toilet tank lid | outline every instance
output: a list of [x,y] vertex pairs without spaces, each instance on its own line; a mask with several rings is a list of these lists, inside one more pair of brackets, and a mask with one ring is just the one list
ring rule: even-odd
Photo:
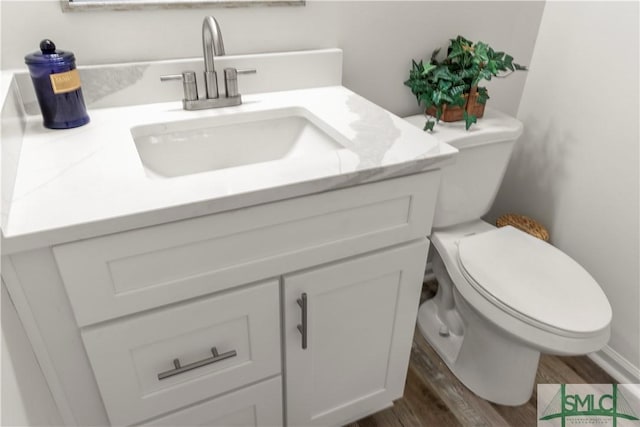
[[521,319],[535,325],[567,335],[588,336],[599,332],[609,326],[612,314],[608,299],[596,281],[586,270],[570,257],[551,245],[514,228],[508,226],[460,239],[458,246],[458,255],[461,266],[472,280],[470,284],[495,304],[518,314]]
[[[458,149],[470,146],[502,141],[515,140],[522,134],[523,126],[521,122],[517,119],[501,112],[487,107],[484,116],[471,126],[470,130],[466,131],[464,121],[446,123],[441,121],[435,126],[432,135],[440,141],[451,145]],[[422,114],[408,117],[404,119],[418,127],[423,128],[427,118]]]

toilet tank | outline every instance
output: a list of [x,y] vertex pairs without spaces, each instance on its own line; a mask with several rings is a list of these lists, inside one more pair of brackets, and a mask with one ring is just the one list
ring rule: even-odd
[[[455,163],[443,169],[433,223],[433,228],[438,229],[479,219],[490,210],[503,177],[515,142],[522,132],[522,123],[517,119],[487,107],[483,118],[466,131],[463,122],[446,123],[442,122],[435,126],[432,135],[441,141],[453,146],[459,150]],[[423,129],[426,118],[422,115],[405,118],[411,123]]]

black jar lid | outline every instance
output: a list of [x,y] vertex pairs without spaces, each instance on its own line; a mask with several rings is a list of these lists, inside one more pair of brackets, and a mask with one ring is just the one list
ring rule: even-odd
[[54,42],[48,39],[43,39],[40,44],[40,52],[34,52],[25,56],[25,63],[28,65],[32,65],[58,63],[72,63],[76,60],[73,52],[57,50]]

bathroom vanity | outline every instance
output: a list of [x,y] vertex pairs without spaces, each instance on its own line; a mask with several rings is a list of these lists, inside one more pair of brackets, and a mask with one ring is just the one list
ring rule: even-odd
[[218,63],[256,69],[258,74],[239,77],[243,105],[204,111],[182,111],[179,87],[162,87],[157,77],[200,66],[197,59],[83,68],[81,72],[91,123],[75,130],[53,131],[42,128],[26,72],[3,74],[3,164],[2,275],[62,417],[67,425],[341,425],[391,405],[403,392],[430,232],[441,168],[451,162],[457,151],[341,86],[341,50],[220,57]]

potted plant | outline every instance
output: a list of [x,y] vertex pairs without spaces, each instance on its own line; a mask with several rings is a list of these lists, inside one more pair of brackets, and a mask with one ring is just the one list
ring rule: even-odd
[[504,77],[518,70],[526,70],[526,67],[513,62],[513,57],[503,52],[497,52],[487,44],[482,42],[474,43],[458,35],[456,39],[451,39],[446,58],[438,60],[439,48],[434,51],[428,63],[412,61],[412,68],[409,73],[409,78],[405,83],[416,97],[418,103],[423,105],[428,116],[424,129],[431,131],[437,120],[452,121],[464,120],[466,130],[483,115],[485,103],[489,97],[486,88],[477,86],[483,80],[489,80],[493,77]]

